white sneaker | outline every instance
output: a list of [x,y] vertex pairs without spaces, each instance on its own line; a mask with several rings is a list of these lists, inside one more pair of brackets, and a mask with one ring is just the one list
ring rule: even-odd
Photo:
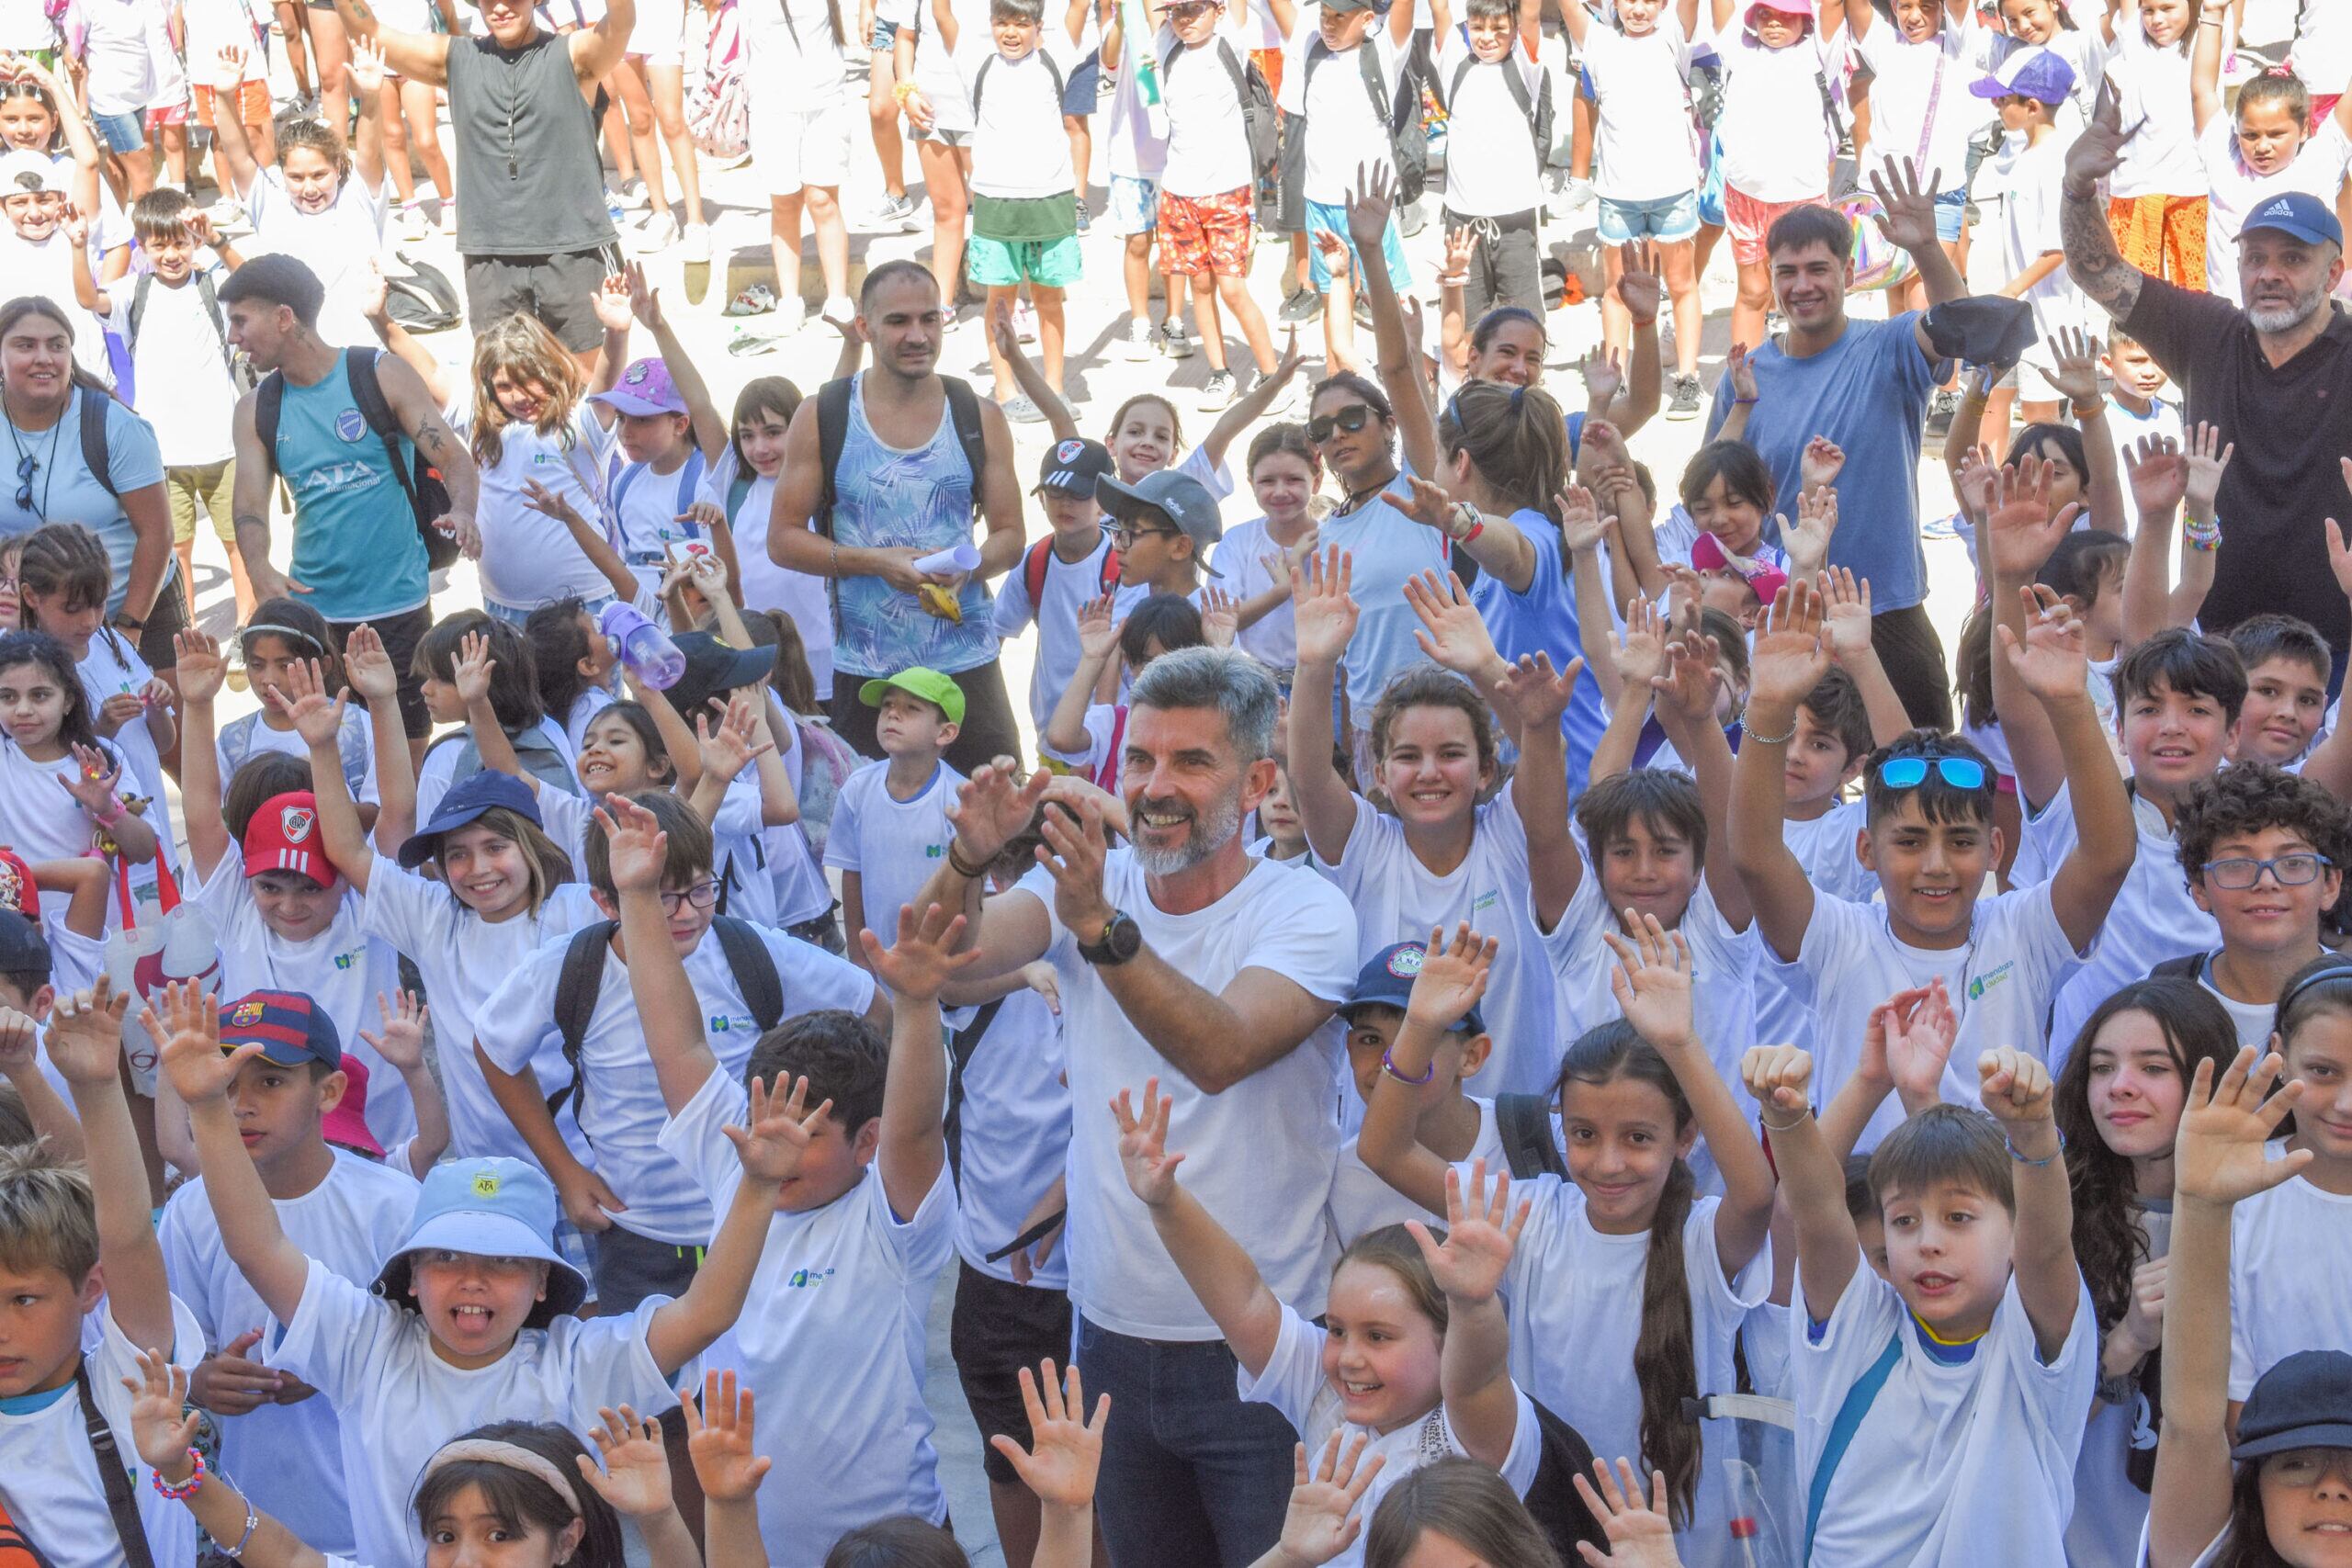
[[1236,399],[1236,378],[1229,370],[1216,370],[1210,374],[1198,393],[1195,407],[1202,412],[1218,412],[1229,407]]
[[642,253],[663,250],[678,241],[680,231],[674,219],[666,209],[650,214],[639,227],[635,247]]
[[1163,321],[1159,333],[1160,344],[1164,353],[1170,358],[1188,358],[1194,351],[1194,346],[1182,320],[1170,316]]
[[1034,344],[1036,339],[1036,318],[1034,307],[1027,299],[1017,301],[1014,315],[1014,323],[1017,341],[1022,344]]
[[1122,345],[1124,357],[1128,361],[1137,363],[1148,361],[1153,355],[1155,347],[1154,329],[1148,318],[1131,316]]
[[688,263],[707,263],[711,261],[713,251],[711,231],[708,223],[687,223],[681,232],[680,258]]
[[856,314],[856,302],[847,295],[830,296],[824,300],[820,312],[821,319],[846,331],[853,327]]
[[431,231],[428,220],[421,205],[413,201],[401,206],[399,216],[403,238],[411,243],[423,241]]

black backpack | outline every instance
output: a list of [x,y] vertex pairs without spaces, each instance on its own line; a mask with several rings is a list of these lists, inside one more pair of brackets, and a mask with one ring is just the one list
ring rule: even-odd
[[[1355,51],[1359,71],[1377,118],[1388,130],[1396,181],[1395,201],[1398,208],[1419,200],[1427,186],[1428,146],[1422,120],[1419,77],[1409,63],[1400,59],[1399,79],[1393,94],[1383,77],[1376,46],[1369,39]],[[1294,230],[1305,228],[1305,183],[1306,118],[1303,112],[1285,119],[1282,155],[1283,227]],[[1305,105],[1316,67],[1336,54],[1317,37],[1309,43],[1299,102]]]
[[[394,477],[408,502],[414,526],[425,548],[430,570],[445,570],[459,558],[458,541],[433,525],[450,508],[450,497],[438,473],[413,446],[408,462],[401,461],[401,447],[406,434],[382,392],[377,367],[382,351],[346,350],[343,356],[347,386],[366,424],[381,441]],[[284,373],[273,370],[255,388],[254,419],[257,437],[272,475],[277,474],[276,446],[285,391]]]
[[1546,1174],[1567,1179],[1568,1172],[1552,1131],[1550,1098],[1540,1093],[1499,1094],[1494,1100],[1497,1129],[1514,1181]]
[[[969,97],[976,122],[978,115],[984,85],[990,69],[1001,56],[991,51],[974,73]],[[1057,62],[1041,48],[1033,51],[1045,66],[1054,85],[1057,107],[1066,92],[1065,77]],[[1083,171],[1079,175],[1082,182]]]
[[429,333],[455,327],[463,317],[459,295],[447,274],[431,265],[402,254],[399,257],[408,270],[405,275],[386,274],[387,309],[391,320],[412,333]]
[[1595,1453],[1575,1427],[1531,1396],[1540,1432],[1541,1447],[1537,1472],[1522,1499],[1528,1510],[1564,1563],[1580,1563],[1587,1560],[1578,1551],[1579,1543],[1589,1544],[1597,1554],[1604,1552],[1609,1545],[1604,1529],[1577,1494],[1571,1478],[1581,1474],[1589,1482],[1594,1472]]
[[[569,1100],[577,1118],[585,1095],[581,1059],[585,1032],[600,996],[605,949],[617,928],[617,921],[598,921],[572,932],[560,972],[552,1016],[561,1038],[563,1057],[572,1071],[572,1079],[546,1100],[551,1117]],[[709,934],[718,940],[726,963],[761,1033],[774,1028],[785,1016],[781,980],[771,954],[751,922],[723,915],[714,918]]]
[[[1554,137],[1554,109],[1550,73],[1540,72],[1538,87],[1532,96],[1516,62],[1505,61],[1502,74],[1510,96],[1528,122],[1540,170],[1549,155]],[[1450,114],[1454,111],[1465,80],[1474,68],[1483,63],[1475,54],[1464,57],[1456,67],[1447,89],[1446,107]]]
[[[253,389],[257,380],[249,356],[232,348],[226,338],[225,323],[212,278],[208,271],[197,270],[192,279],[201,304],[219,338],[223,362],[239,394]],[[139,276],[125,322],[124,343],[126,353],[135,358],[135,348],[156,276],[151,272]]]
[[[1260,222],[1277,221],[1282,174],[1282,127],[1272,91],[1255,62],[1243,60],[1221,33],[1214,39],[1216,52],[1234,87],[1248,146],[1255,204]],[[1175,61],[1195,51],[1189,47],[1170,57],[1162,74],[1170,73]]]
[[117,400],[111,394],[85,388],[79,401],[79,438],[85,468],[110,496],[119,499],[119,491],[111,477],[109,446],[107,427],[109,406]]

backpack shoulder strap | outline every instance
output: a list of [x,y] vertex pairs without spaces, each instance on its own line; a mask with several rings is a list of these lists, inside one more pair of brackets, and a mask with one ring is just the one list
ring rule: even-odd
[[747,467],[739,465],[738,470],[729,480],[725,500],[725,508],[730,525],[734,525],[756,477]]
[[605,952],[616,928],[616,921],[596,921],[571,933],[559,976],[552,1017],[561,1037],[563,1056],[572,1074],[571,1082],[548,1099],[551,1115],[570,1100],[576,1118],[585,1093],[581,1064],[584,1036],[601,993]]
[[1057,107],[1067,90],[1064,74],[1057,62],[1040,46],[1035,52],[1046,70],[1054,85]]
[[255,389],[254,421],[257,440],[271,475],[277,472],[276,442],[282,413],[285,382],[282,371],[272,370],[264,377]]
[[1551,1132],[1549,1105],[1544,1095],[1529,1093],[1498,1095],[1494,1103],[1498,1132],[1514,1179],[1525,1179],[1547,1173],[1566,1177],[1566,1167]]
[[1242,62],[1227,39],[1220,33],[1214,36],[1220,60],[1234,86],[1238,100],[1246,105],[1248,101],[1248,92]]
[[2202,951],[2166,959],[2154,965],[2150,974],[2150,978],[2173,977],[2195,980],[2199,978],[2210,955]]
[[1849,1391],[1835,1416],[1808,1491],[1802,1562],[1811,1562],[1815,1537],[1829,1487],[1838,1468],[1874,1401],[1901,1359],[1902,1327],[1898,1327],[1879,1357]]
[[985,436],[978,397],[970,383],[957,377],[942,376],[948,411],[971,475],[973,502],[977,510],[987,468]]
[[138,277],[125,324],[124,342],[127,349],[134,352],[154,280],[154,273],[145,272]]
[[[1508,58],[1503,63],[1506,67],[1502,73],[1508,90],[1521,113],[1532,124],[1536,112],[1536,105],[1526,80],[1526,73],[1519,60]],[[1515,39],[1512,47],[1514,56],[1519,52],[1520,47]]]
[[1052,538],[1048,537],[1039,539],[1025,551],[1023,566],[1023,581],[1027,593],[1033,617],[1038,615],[1042,603],[1042,595],[1048,570],[1048,558],[1052,546]]
[[707,460],[700,445],[690,446],[689,456],[681,468],[676,497],[676,512],[681,517],[687,513],[694,503],[695,492],[707,468]]
[[344,350],[346,380],[355,402],[368,427],[380,439],[392,474],[413,513],[420,504],[414,479],[401,457],[400,446],[405,436],[398,417],[391,409],[380,387],[379,362],[383,351]]
[[772,954],[752,923],[736,917],[723,916],[714,919],[712,930],[719,940],[724,957],[759,1031],[763,1032],[776,1026],[785,1014],[781,980]]
[[646,469],[647,464],[632,461],[623,464],[608,487],[611,505],[616,514],[638,479]]
[[218,300],[217,288],[209,270],[198,270],[194,276],[200,302],[220,340],[224,364],[233,369],[234,353],[226,337],[225,321]]
[[1119,556],[1115,548],[1104,550],[1098,575],[1098,594],[1110,593],[1119,582],[1121,572]]
[[96,1404],[85,1358],[76,1362],[75,1391],[85,1423],[85,1432],[100,1477],[106,1502],[128,1568],[154,1568],[153,1557],[138,1506],[134,1473],[125,1461],[109,1423]]
[[79,389],[79,433],[81,449],[85,468],[110,496],[120,497],[112,477],[107,425],[112,399],[109,395],[85,386]]
[[1377,56],[1377,50],[1368,35],[1356,50],[1360,73],[1369,94],[1379,123],[1393,135],[1396,130],[1396,117]]
[[830,540],[833,536],[832,509],[837,500],[836,474],[845,442],[851,399],[855,389],[854,376],[830,380],[819,389],[817,419],[820,449],[820,502],[810,521],[817,532]]
[[984,58],[974,74],[969,96],[976,121],[979,113],[984,86],[989,72],[998,56],[992,51]]
[[[1450,114],[1457,107],[1461,90],[1470,73],[1480,62],[1475,54],[1467,54],[1457,63],[1447,87],[1444,104]],[[1523,85],[1517,90],[1523,96]]]
[[965,1096],[965,1079],[967,1069],[981,1042],[997,1017],[1006,998],[1001,997],[980,1006],[968,1024],[951,1032],[948,1043],[951,1055],[951,1069],[943,1129],[952,1177],[960,1193],[961,1134],[960,1111]]

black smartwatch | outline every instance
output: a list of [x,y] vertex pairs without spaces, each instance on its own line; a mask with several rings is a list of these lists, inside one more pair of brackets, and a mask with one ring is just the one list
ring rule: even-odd
[[1143,939],[1140,926],[1125,911],[1114,911],[1104,927],[1098,941],[1092,943],[1080,942],[1076,945],[1079,955],[1089,964],[1105,967],[1120,965],[1134,958],[1140,950]]

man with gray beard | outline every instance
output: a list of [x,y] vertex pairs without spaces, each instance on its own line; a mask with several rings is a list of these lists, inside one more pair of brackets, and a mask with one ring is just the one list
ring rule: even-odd
[[2203,630],[2216,634],[2256,614],[2275,611],[2301,616],[2326,636],[2335,655],[2331,690],[2341,683],[2352,622],[2332,560],[2325,519],[2349,513],[2342,461],[2352,455],[2352,321],[2331,298],[2345,271],[2342,227],[2329,202],[2293,190],[2267,197],[2253,208],[2237,236],[2243,305],[2151,278],[2121,259],[2111,233],[2099,182],[2116,167],[2126,141],[2112,99],[2069,151],[2061,222],[2071,277],[2187,391],[2186,423],[2211,423],[2236,450],[2222,478],[2216,512],[2225,533],[2212,588],[2198,616]]
[[1123,1090],[1172,1096],[1171,1145],[1185,1152],[1184,1182],[1247,1253],[1274,1295],[1310,1319],[1323,1312],[1330,1269],[1322,1208],[1341,1142],[1337,1112],[1343,1043],[1333,1017],[1357,970],[1356,919],[1344,897],[1323,877],[1301,876],[1248,853],[1241,823],[1273,786],[1277,687],[1269,672],[1238,650],[1194,647],[1159,657],[1134,682],[1119,774],[1133,843],[1111,848],[1101,807],[1091,800],[1046,807],[1044,862],[1012,890],[982,899],[981,873],[1046,801],[1048,775],[1017,783],[1011,758],[977,770],[949,813],[957,835],[917,902],[962,908],[981,957],[962,977],[977,981],[1045,957],[1057,970],[1075,1119],[1067,1173],[1069,1292],[1079,1315],[1077,1361],[1089,1394],[1112,1394],[1096,1508],[1116,1568],[1186,1568],[1250,1562],[1278,1541],[1293,1478],[1291,1426],[1270,1405],[1239,1400],[1234,1356],[1169,1255],[1121,1171],[1118,1128],[1105,1108]]

